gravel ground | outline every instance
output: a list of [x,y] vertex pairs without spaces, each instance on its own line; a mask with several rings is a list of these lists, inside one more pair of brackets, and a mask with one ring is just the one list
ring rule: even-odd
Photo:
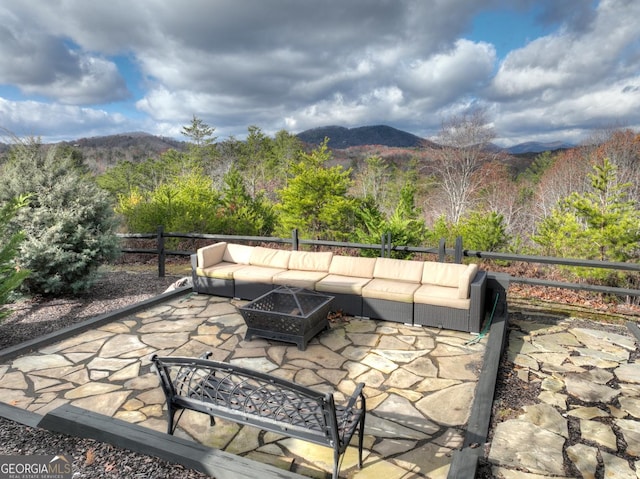
[[[135,273],[123,271],[108,271],[90,292],[79,296],[53,299],[39,298],[10,305],[14,312],[0,326],[0,349],[8,347],[98,315],[135,303],[162,293],[181,277],[175,276],[158,277],[157,272]],[[0,455],[40,455],[67,454],[73,457],[73,479],[118,479],[167,478],[202,479],[210,477],[196,471],[152,457],[136,453],[104,443],[51,432],[36,428],[27,427],[0,417]]]

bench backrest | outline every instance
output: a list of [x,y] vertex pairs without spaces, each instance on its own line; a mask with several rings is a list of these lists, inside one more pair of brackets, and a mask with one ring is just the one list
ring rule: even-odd
[[152,360],[160,377],[162,386],[168,401],[179,407],[185,407],[237,422],[252,425],[275,432],[296,431],[296,435],[316,443],[329,445],[338,440],[338,434],[333,394],[317,392],[311,389],[277,377],[225,363],[198,358],[174,357],[163,357],[153,356]]

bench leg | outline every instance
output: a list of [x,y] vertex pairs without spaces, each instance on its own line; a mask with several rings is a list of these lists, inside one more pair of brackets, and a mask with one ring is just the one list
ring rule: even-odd
[[358,429],[358,466],[361,470],[362,466],[362,459],[363,445],[364,427],[365,415],[364,410],[360,419]]
[[333,470],[332,479],[338,479],[339,468],[339,464],[340,454],[339,450],[336,446],[334,449],[334,465]]
[[[168,410],[168,425],[167,434],[172,435],[175,431],[175,430],[184,410],[184,409],[180,408],[179,410],[175,408],[169,407]],[[179,412],[177,420],[174,417],[176,412]]]

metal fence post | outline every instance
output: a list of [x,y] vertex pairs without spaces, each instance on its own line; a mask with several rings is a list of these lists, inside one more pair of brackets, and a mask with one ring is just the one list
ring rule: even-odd
[[295,227],[292,231],[292,250],[297,251],[299,248],[299,242],[298,229],[296,228]]
[[158,273],[159,277],[165,277],[165,261],[166,257],[165,246],[164,229],[163,225],[159,225],[157,229],[157,238],[158,260]]

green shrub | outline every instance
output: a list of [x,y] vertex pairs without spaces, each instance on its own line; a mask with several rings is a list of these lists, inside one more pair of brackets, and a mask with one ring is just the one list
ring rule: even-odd
[[32,294],[57,295],[84,291],[91,287],[97,277],[98,266],[116,257],[119,252],[119,242],[115,232],[116,223],[112,206],[107,196],[86,174],[77,156],[69,149],[44,148],[37,140],[31,139],[18,142],[11,148],[8,164],[4,165],[3,177],[6,181],[0,187],[0,201],[28,194],[28,204],[19,210],[11,223],[11,232],[24,231],[25,238],[19,247],[20,264],[32,273],[24,280],[23,287]]
[[0,208],[0,321],[10,313],[2,306],[10,302],[12,296],[29,274],[29,271],[20,267],[16,262],[16,258],[20,244],[24,239],[24,235],[21,231],[11,234],[7,232],[9,222],[15,215],[19,208],[25,205],[27,198],[20,198],[20,199],[8,201]]

